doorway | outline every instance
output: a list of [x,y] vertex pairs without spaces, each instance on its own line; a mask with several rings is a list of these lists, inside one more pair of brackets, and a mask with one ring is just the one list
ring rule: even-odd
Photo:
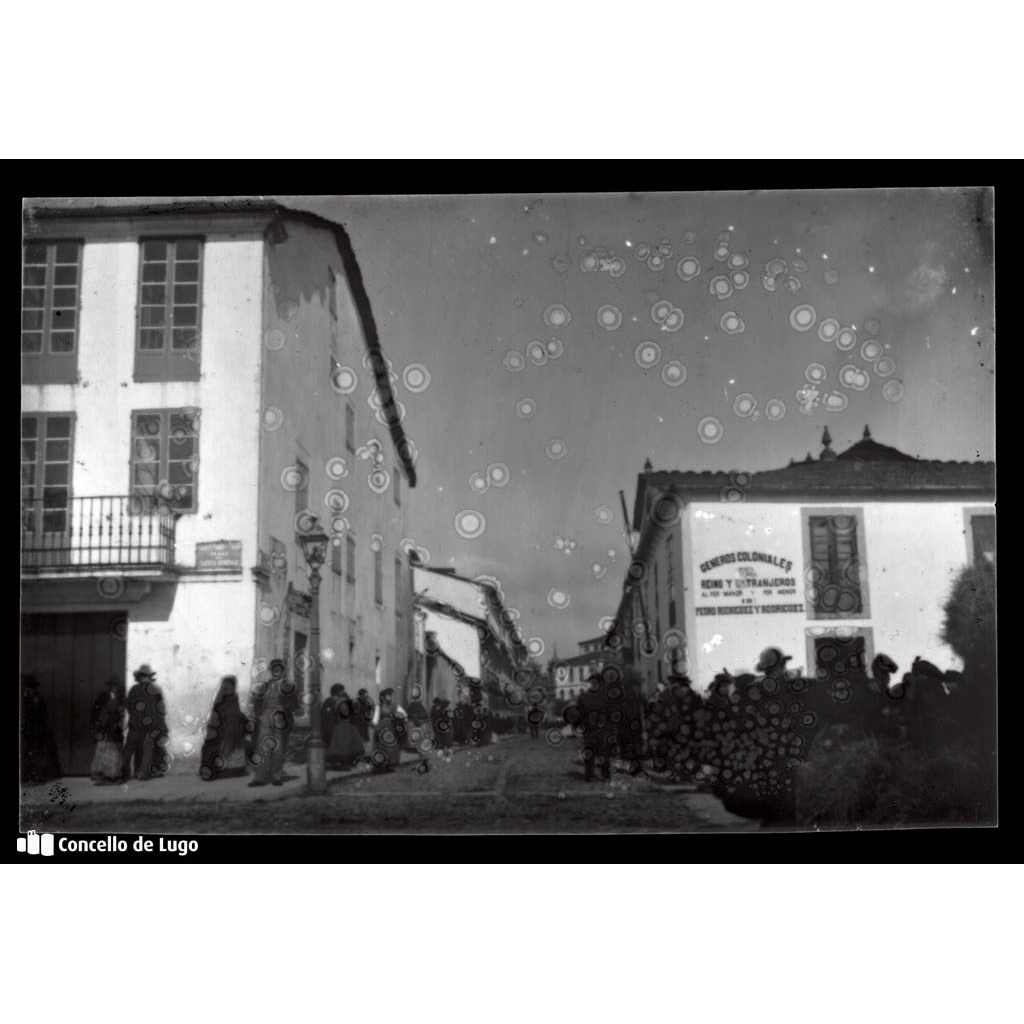
[[308,643],[307,635],[296,630],[293,634],[293,651],[292,655],[293,675],[293,680],[296,685],[300,702],[300,706],[304,708],[308,706],[305,700],[309,691],[309,660],[306,656]]
[[850,636],[814,637],[814,664],[816,670],[823,670],[829,679],[836,679],[846,675],[865,672],[867,667],[867,656],[866,637],[861,633]]
[[21,672],[35,676],[39,683],[39,692],[46,701],[49,723],[54,735],[63,775],[84,775],[89,773],[95,742],[90,719],[91,705],[112,675],[125,684],[126,662],[125,626],[126,612],[27,614],[22,616],[22,643]]

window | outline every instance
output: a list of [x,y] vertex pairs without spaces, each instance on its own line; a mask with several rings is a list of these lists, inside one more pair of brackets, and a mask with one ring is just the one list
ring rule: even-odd
[[142,381],[199,380],[202,244],[199,239],[143,239],[140,243],[140,252],[135,379]]
[[354,587],[356,580],[356,539],[350,534],[345,537],[346,544],[347,564],[346,580],[350,587]]
[[395,598],[395,610],[396,616],[402,616],[402,580],[403,566],[401,558],[396,556],[394,560],[394,564],[395,574],[394,578]]
[[331,544],[331,570],[336,576],[341,576],[343,572],[342,561],[343,563],[342,546],[340,543],[334,543],[339,538],[333,538]]
[[378,547],[374,552],[374,590],[375,602],[379,605],[383,605],[383,555],[382,550]]
[[77,331],[79,310],[81,245],[77,240],[47,243],[28,243],[23,248],[22,324],[21,343],[24,383],[71,383],[77,381]]
[[399,468],[395,465],[393,475],[393,487],[394,499],[396,506],[401,506],[400,494],[401,472]]
[[74,420],[72,414],[40,414],[22,417],[22,500],[23,532],[32,534],[45,533],[66,533],[69,527],[70,490]]
[[134,499],[132,506],[134,512],[146,511],[156,503],[167,504],[177,513],[195,512],[197,508],[198,444],[199,411],[192,409],[139,411],[132,414],[132,443],[130,491]]
[[354,410],[350,403],[346,403],[346,446],[348,451],[354,453],[355,451],[355,419]]
[[809,559],[809,576],[808,597],[816,617],[839,617],[863,615],[865,611],[862,589],[862,570],[858,532],[858,516],[850,514],[808,515]]
[[995,514],[977,514],[970,517],[973,560],[974,566],[980,568],[995,563]]

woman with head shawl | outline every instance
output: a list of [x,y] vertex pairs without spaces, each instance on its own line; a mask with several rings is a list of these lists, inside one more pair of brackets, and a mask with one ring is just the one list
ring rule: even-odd
[[282,785],[288,744],[294,723],[294,713],[298,706],[297,684],[288,679],[285,662],[275,658],[269,665],[269,677],[257,681],[252,688],[253,709],[257,722],[257,733],[250,759],[253,768],[254,779],[248,784],[251,788],[271,783],[276,786]]
[[401,749],[404,745],[407,715],[395,700],[393,688],[388,688],[380,692],[380,703],[375,716],[373,763],[378,771],[390,771],[399,765]]
[[27,781],[47,781],[61,776],[61,770],[54,736],[49,723],[46,701],[39,692],[39,682],[33,675],[22,675],[21,729],[23,778]]
[[237,678],[229,674],[221,679],[208,720],[206,736],[201,754],[200,777],[206,781],[211,781],[226,769],[244,766],[247,738],[254,728],[241,710],[237,693]]
[[325,702],[322,716],[324,739],[328,746],[325,755],[327,765],[336,768],[348,768],[364,756],[366,752],[363,741],[354,721],[354,706],[345,689],[340,683],[331,687],[331,697]]
[[116,677],[111,677],[105,689],[93,702],[90,719],[96,743],[96,747],[89,774],[96,785],[119,783],[122,779],[125,706],[125,697],[122,685]]

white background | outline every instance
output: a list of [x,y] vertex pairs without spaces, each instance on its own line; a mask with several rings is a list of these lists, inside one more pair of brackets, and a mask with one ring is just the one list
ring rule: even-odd
[[[5,865],[1,875],[7,1020],[24,1021],[291,1019],[530,1022],[797,1021],[1003,1021],[1015,1016],[1021,901],[1020,868],[983,866],[532,865],[500,867],[359,865],[190,867]],[[418,157],[785,158],[1017,158],[1023,147],[1016,117],[1019,32],[1015,5],[994,2],[730,3],[555,3],[233,4],[186,1],[150,9],[134,3],[10,4],[3,15],[4,158]],[[423,179],[409,191],[451,191]]]
[[[4,157],[270,157],[795,158],[1017,157],[1023,149],[1015,108],[1019,93],[1019,6],[1000,0],[978,0],[968,5],[942,0],[862,0],[856,4],[738,0],[713,3],[535,0],[504,4],[391,0],[386,3],[229,3],[183,0],[171,5],[58,0],[5,5],[0,73],[4,94]],[[421,181],[409,190],[447,191]]]
[[[576,1022],[759,1024],[763,1022],[1000,1022],[1019,1018],[1020,869],[1016,866],[822,865],[452,865],[241,865],[174,867],[50,864],[5,866],[3,871],[5,1018],[14,1021],[261,1021],[306,1020],[442,1022]],[[716,857],[743,837],[710,837]],[[675,840],[691,853],[704,836]],[[830,838],[807,836],[825,852]]]

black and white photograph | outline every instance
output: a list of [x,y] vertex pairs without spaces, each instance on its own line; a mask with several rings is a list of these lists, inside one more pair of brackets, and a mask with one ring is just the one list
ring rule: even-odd
[[21,328],[20,829],[52,839],[67,834],[559,834],[795,831],[996,825],[995,521],[993,188],[906,188],[300,196],[44,197],[24,199]]

